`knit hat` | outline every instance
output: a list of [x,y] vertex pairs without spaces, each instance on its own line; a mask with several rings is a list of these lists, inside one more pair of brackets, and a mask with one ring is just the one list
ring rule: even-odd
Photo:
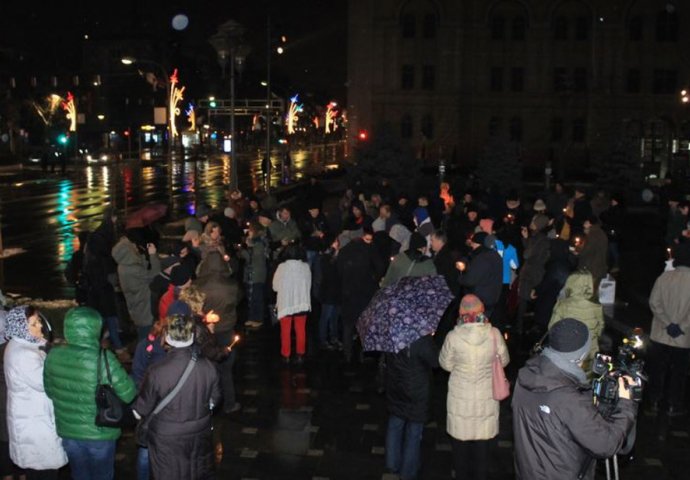
[[546,215],[540,214],[535,214],[532,220],[537,230],[537,231],[541,231],[545,229],[548,225],[549,223],[549,219]]
[[202,204],[197,208],[196,213],[196,217],[200,219],[201,218],[210,214],[210,209],[208,205]]
[[182,262],[181,264],[171,270],[170,277],[171,283],[175,286],[181,286],[187,283],[192,278],[193,274],[193,270],[188,262]]
[[228,218],[235,218],[236,214],[235,210],[234,209],[230,207],[226,207],[224,210],[224,216]]
[[673,254],[674,266],[677,267],[681,266],[690,267],[690,243],[683,243],[676,245],[673,249]]
[[36,344],[44,343],[42,339],[35,337],[29,333],[27,311],[28,306],[20,306],[12,309],[7,316],[7,326],[5,331],[5,335],[8,339],[17,338]]
[[487,233],[483,232],[478,232],[473,235],[471,241],[473,243],[479,244],[479,245],[483,246],[485,245],[485,241],[488,236]]
[[545,202],[541,199],[537,199],[533,205],[533,209],[538,212],[543,212],[546,210],[546,206]]
[[185,316],[185,315],[189,316],[193,314],[190,306],[187,303],[180,300],[177,300],[171,303],[166,312],[166,316],[181,315]]
[[415,232],[410,236],[409,245],[409,250],[418,250],[422,248],[427,246],[427,242],[424,236],[417,232]]
[[464,296],[461,300],[459,312],[460,318],[464,323],[481,323],[487,320],[487,318],[484,314],[484,305],[480,299],[475,295],[469,294]]
[[490,235],[493,231],[494,220],[489,218],[485,218],[480,220],[479,225],[481,231],[486,233]]
[[590,333],[588,327],[582,322],[573,318],[565,318],[555,323],[551,328],[548,335],[549,341],[549,347],[566,360],[570,362],[575,362],[581,360],[590,349],[591,343]]
[[413,214],[416,225],[421,225],[422,221],[423,222],[430,217],[429,216],[427,209],[423,207],[417,207],[413,212]]
[[175,315],[170,319],[165,339],[169,345],[175,348],[184,348],[192,345],[194,338],[194,321],[190,315]]

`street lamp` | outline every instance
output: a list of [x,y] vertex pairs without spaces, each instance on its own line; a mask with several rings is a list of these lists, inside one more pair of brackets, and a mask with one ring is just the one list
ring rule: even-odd
[[[158,62],[148,59],[140,59],[130,56],[125,56],[121,58],[121,63],[128,66],[136,64],[149,64],[159,69],[159,74],[161,74],[165,85],[166,103],[170,97],[170,81],[165,67]],[[168,133],[168,154],[171,159],[172,157],[171,153],[172,151],[172,130],[171,125],[172,117],[166,105],[166,129]]]
[[209,43],[213,46],[217,53],[219,64],[222,70],[222,78],[225,78],[225,74],[228,63],[230,64],[230,89],[231,143],[232,147],[231,152],[231,187],[236,189],[238,185],[237,158],[237,146],[235,130],[235,69],[241,74],[244,67],[244,62],[251,48],[243,43],[243,37],[246,30],[244,27],[234,20],[229,20],[218,27],[218,31],[209,39]]

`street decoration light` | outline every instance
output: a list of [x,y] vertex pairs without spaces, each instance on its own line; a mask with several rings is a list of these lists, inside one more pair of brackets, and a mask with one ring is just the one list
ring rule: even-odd
[[286,122],[287,126],[287,130],[288,134],[293,134],[296,132],[295,127],[298,120],[298,113],[303,112],[303,105],[298,103],[299,99],[297,94],[290,99],[290,105],[288,111]]
[[690,93],[688,90],[684,89],[680,92],[681,96],[681,102],[685,104],[689,103],[690,101]]
[[335,120],[339,112],[336,110],[337,104],[336,102],[332,101],[327,106],[325,117],[325,133],[327,134],[332,132],[336,130],[337,126]]
[[77,113],[75,101],[73,94],[68,91],[66,100],[62,102],[62,107],[66,112],[66,116],[70,121],[69,132],[77,132]]
[[194,132],[196,131],[196,111],[193,104],[191,103],[190,103],[188,108],[189,109],[185,111],[186,116],[187,114],[187,119],[189,123],[189,131]]
[[178,81],[178,69],[174,69],[173,73],[169,80],[169,120],[171,140],[175,137],[179,136],[176,126],[175,117],[180,114],[180,110],[178,104],[183,98],[183,94],[186,87],[177,87]]

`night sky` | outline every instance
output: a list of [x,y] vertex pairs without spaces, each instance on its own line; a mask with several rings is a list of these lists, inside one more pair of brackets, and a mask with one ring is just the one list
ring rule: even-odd
[[[125,54],[153,58],[163,64],[180,68],[180,75],[191,96],[202,97],[220,88],[217,84],[220,71],[213,48],[208,42],[218,25],[230,19],[238,21],[248,29],[247,42],[253,49],[247,58],[246,69],[238,94],[249,96],[258,95],[260,90],[254,88],[265,75],[266,68],[267,16],[271,16],[274,40],[283,35],[287,36],[286,52],[283,56],[273,55],[274,92],[286,96],[297,92],[319,103],[330,98],[344,100],[346,75],[346,1],[303,0],[292,2],[254,0],[250,1],[203,1],[174,2],[131,0],[113,2],[82,2],[58,1],[27,9],[26,2],[4,2],[0,23],[0,63],[3,76],[33,76],[70,75],[103,69],[117,72],[119,58]],[[172,18],[181,12],[187,15],[190,23],[186,30],[179,32],[170,27]],[[94,46],[109,53],[94,60]]]

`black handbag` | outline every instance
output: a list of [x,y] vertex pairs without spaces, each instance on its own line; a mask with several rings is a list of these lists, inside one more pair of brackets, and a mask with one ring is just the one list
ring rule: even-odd
[[[96,425],[102,427],[119,428],[132,423],[132,417],[131,410],[127,404],[121,400],[114,390],[112,384],[112,379],[107,356],[105,349],[101,348],[99,352],[97,376],[97,383],[95,399],[97,410],[95,421]],[[101,367],[101,363],[105,364],[107,379],[108,383],[102,383]]]
[[193,353],[182,375],[175,386],[159,403],[149,415],[141,419],[137,425],[135,431],[135,438],[139,446],[148,447],[150,424],[152,418],[165,408],[180,391],[190,375],[197,361],[197,355]]

